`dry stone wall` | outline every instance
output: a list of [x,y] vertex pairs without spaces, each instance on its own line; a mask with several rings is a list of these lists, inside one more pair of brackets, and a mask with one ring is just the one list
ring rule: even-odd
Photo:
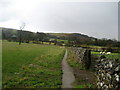
[[90,50],[84,48],[78,47],[71,47],[71,51],[73,52],[79,63],[81,63],[83,68],[88,69],[90,68],[91,60]]
[[75,47],[71,47],[71,50],[77,59],[79,63],[81,63],[83,68],[87,69],[91,69],[94,68],[96,73],[96,87],[100,89],[101,90],[120,90],[120,61],[116,59],[114,60],[110,60],[106,58],[101,58],[101,56],[99,60],[94,60],[96,59],[92,60],[91,57],[90,50],[86,49],[87,48]]
[[97,60],[96,70],[97,84],[97,88],[99,88],[103,90],[107,90],[111,89],[118,90],[120,89],[120,61],[116,60],[110,60],[105,58],[103,59]]

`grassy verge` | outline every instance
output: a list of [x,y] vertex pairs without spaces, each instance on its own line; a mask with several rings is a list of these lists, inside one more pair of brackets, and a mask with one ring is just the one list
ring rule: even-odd
[[81,85],[76,85],[75,88],[94,88],[95,86],[91,84],[85,84]]
[[62,83],[61,78],[62,78],[61,61],[63,57],[65,49],[66,48],[61,48],[60,46],[48,45],[27,44],[18,45],[17,43],[13,42],[3,42],[3,79],[3,88],[34,88],[47,87],[51,87],[60,88]]
[[69,48],[68,50],[68,57],[67,61],[70,66],[74,68],[82,69],[82,65],[79,63],[78,62],[75,57],[70,50]]
[[[94,80],[95,78],[93,74],[93,73],[88,70],[85,70],[83,69],[81,64],[79,63],[78,62],[76,58],[75,59],[75,54],[74,56],[70,50],[69,48],[68,50],[68,57],[67,61],[69,65],[73,68],[73,72],[75,76],[75,80],[76,79],[74,83],[74,88],[94,88],[94,86],[93,82],[96,82]],[[87,80],[88,79],[90,80]]]

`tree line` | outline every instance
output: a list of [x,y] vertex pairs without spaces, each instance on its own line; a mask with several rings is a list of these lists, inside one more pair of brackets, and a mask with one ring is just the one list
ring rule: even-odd
[[19,42],[21,38],[21,42],[25,43],[29,43],[31,41],[34,43],[39,43],[48,42],[49,44],[54,43],[55,45],[59,44],[62,45],[64,44],[68,46],[79,46],[84,44],[85,45],[93,45],[100,46],[115,47],[120,47],[120,42],[116,40],[107,39],[103,38],[105,39],[99,39],[87,36],[87,35],[80,34],[78,33],[74,33],[66,34],[62,36],[52,34],[48,33],[38,32],[34,33],[36,32],[32,32],[23,30],[22,31],[20,30],[12,29],[2,28],[2,39],[5,40]]

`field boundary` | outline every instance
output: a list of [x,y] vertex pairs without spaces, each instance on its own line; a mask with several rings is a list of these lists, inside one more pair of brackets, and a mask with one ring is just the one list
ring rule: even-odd
[[116,90],[120,89],[120,79],[119,81],[120,77],[120,62],[116,60],[117,61],[110,60],[106,58],[105,59],[101,59],[97,60],[96,70],[97,84],[97,88],[103,89],[107,89],[114,88]]

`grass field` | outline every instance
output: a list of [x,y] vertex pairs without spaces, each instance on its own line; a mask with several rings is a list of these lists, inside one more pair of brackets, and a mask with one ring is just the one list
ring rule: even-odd
[[[111,53],[110,55],[106,55],[105,54],[106,58],[113,59],[119,59],[120,61],[120,53]],[[96,55],[99,57],[100,56],[100,52],[98,52],[92,51],[91,54]]]
[[31,88],[48,87],[53,87],[60,88],[62,83],[61,78],[62,78],[61,61],[63,57],[65,49],[66,48],[61,48],[60,46],[48,45],[29,44],[22,43],[22,45],[18,45],[18,43],[13,42],[9,42],[3,41],[3,63],[2,67],[3,71],[3,88],[7,88],[11,87],[18,88]]

